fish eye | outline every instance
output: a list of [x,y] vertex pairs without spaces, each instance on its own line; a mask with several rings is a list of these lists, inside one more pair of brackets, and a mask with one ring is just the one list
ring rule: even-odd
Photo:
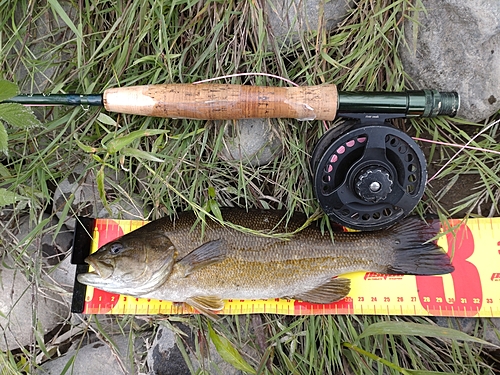
[[110,245],[109,252],[114,255],[118,254],[119,253],[123,250],[123,245],[120,243],[114,243]]

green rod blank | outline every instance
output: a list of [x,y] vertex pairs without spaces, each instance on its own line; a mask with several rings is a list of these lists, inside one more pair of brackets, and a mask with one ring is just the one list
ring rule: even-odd
[[[380,114],[395,115],[392,117],[433,117],[441,115],[455,116],[460,106],[460,99],[457,92],[440,92],[436,90],[422,90],[420,91],[386,92],[352,92],[338,91],[338,97],[337,102],[332,103],[336,108],[337,117],[349,117],[350,114]],[[36,106],[65,105],[103,106],[103,94],[92,94],[88,95],[74,94],[53,94],[49,95],[39,94],[19,95],[3,102],[17,103]],[[175,107],[178,97],[170,97],[162,101],[167,100],[169,106]],[[192,94],[193,100],[192,105],[195,110],[201,96]],[[128,108],[129,103],[132,107],[137,104],[135,98],[126,103],[119,103]],[[194,85],[189,89],[195,93],[202,85]],[[231,104],[224,104],[226,100],[221,100],[221,106],[230,111],[230,108],[223,107]],[[184,108],[187,104],[183,102],[178,104]],[[269,112],[269,117],[273,117],[273,111]],[[106,109],[117,112],[109,108],[107,103]],[[208,97],[206,103],[211,102]],[[168,87],[175,87],[174,84]],[[143,114],[138,112],[133,114]]]
[[53,94],[49,95],[39,94],[35,94],[31,95],[17,95],[3,102],[6,103],[17,103],[27,105],[41,106],[60,105],[74,105],[103,106],[103,101],[102,94],[92,94],[88,95],[72,94]]
[[433,117],[441,115],[455,116],[460,106],[460,101],[458,93],[454,92],[440,92],[436,90],[422,90],[420,91],[388,92],[338,92],[338,106],[337,115],[340,116],[351,113],[379,113],[400,115],[406,117]]

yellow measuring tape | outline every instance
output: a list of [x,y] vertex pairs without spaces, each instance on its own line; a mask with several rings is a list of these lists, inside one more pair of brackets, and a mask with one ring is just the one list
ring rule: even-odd
[[[452,255],[455,271],[451,274],[439,276],[430,276],[386,275],[367,272],[359,272],[346,275],[351,281],[351,293],[341,301],[330,304],[314,304],[288,299],[248,300],[226,300],[225,308],[219,314],[275,313],[273,314],[298,315],[343,314],[446,316],[463,317],[500,317],[500,218],[484,218],[465,221],[451,220],[449,224],[451,228],[437,242]],[[81,312],[85,314],[146,314],[148,315],[197,313],[192,308],[184,304],[112,294],[87,286],[81,304],[83,308]],[[102,245],[147,223],[142,221],[95,219],[93,229],[93,237],[90,253],[94,252]]]

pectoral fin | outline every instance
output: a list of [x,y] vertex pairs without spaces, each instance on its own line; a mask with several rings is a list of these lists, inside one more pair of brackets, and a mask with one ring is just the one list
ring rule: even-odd
[[335,278],[313,289],[295,296],[292,298],[312,303],[319,303],[323,304],[330,303],[337,301],[347,296],[350,291],[350,279],[344,278]]
[[214,311],[218,311],[224,309],[224,304],[223,300],[219,297],[215,296],[200,296],[196,297],[191,297],[186,299],[186,303],[190,305],[196,309],[201,313],[215,320],[218,318]]
[[199,269],[207,266],[214,263],[221,261],[225,258],[225,253],[222,246],[223,242],[220,238],[203,244],[188,254],[178,262],[178,265],[181,266],[184,271],[184,276],[187,276],[191,273]]

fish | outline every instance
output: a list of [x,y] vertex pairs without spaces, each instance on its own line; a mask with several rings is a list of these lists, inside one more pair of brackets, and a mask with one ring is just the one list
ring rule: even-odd
[[[306,225],[307,217],[303,214],[272,210],[249,210],[230,208],[220,210],[224,221],[234,225],[226,225],[206,217],[203,227],[195,212],[189,211],[180,213],[174,218],[165,217],[151,222],[106,244],[85,259],[94,271],[78,274],[78,282],[109,292],[138,297],[185,303],[210,317],[223,308],[225,299],[254,299],[287,298],[322,304],[331,303],[345,298],[350,292],[350,279],[342,276],[348,273],[362,271],[386,274],[435,275],[451,273],[455,269],[448,255],[433,240],[439,229],[416,217],[409,217],[388,229],[372,232],[334,232],[332,237],[328,231],[322,231],[317,222]],[[239,227],[248,228],[252,231],[241,231]],[[268,235],[281,232],[284,236]]]

